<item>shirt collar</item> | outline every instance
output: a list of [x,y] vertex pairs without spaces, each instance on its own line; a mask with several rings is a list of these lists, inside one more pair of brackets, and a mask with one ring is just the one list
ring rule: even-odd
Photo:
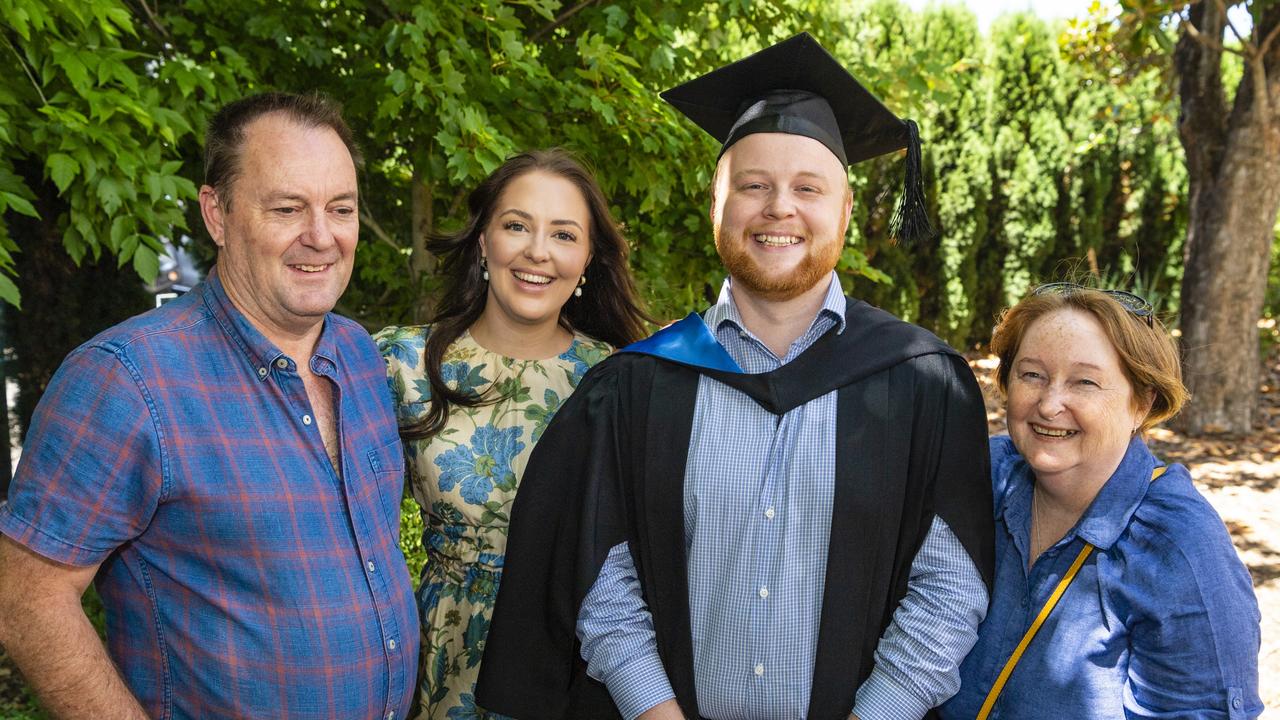
[[1124,457],[1114,473],[1100,491],[1077,525],[1077,535],[1101,549],[1107,549],[1113,545],[1128,525],[1133,514],[1145,496],[1150,485],[1152,472],[1156,465],[1156,460],[1140,437],[1135,436],[1131,441]]
[[[246,316],[233,305],[219,277],[216,266],[210,270],[200,289],[206,306],[214,318],[252,366],[255,377],[261,381],[267,378],[273,365],[284,359],[287,364],[290,360],[297,362],[299,358],[289,358],[250,322]],[[326,315],[314,353],[314,357],[326,359],[335,369],[337,356],[329,314]],[[305,357],[304,361],[310,362],[310,358]]]
[[[1077,536],[1102,550],[1110,549],[1125,530],[1138,506],[1144,498],[1151,481],[1151,474],[1158,463],[1141,438],[1135,436],[1131,441],[1120,464],[1068,535]],[[1031,508],[1033,474],[1025,459],[1020,459],[1014,472],[1019,484],[1009,489],[1000,514],[1009,530],[1017,534],[1016,528],[1025,528]]]
[[[732,277],[726,277],[717,301],[704,316],[707,325],[714,331],[719,331],[725,323],[730,323],[737,329],[747,331],[731,292]],[[834,320],[837,334],[844,333],[846,320],[845,318],[846,300],[836,274],[833,270],[829,276],[828,287],[823,302],[808,329],[812,330],[822,317],[829,316]]]

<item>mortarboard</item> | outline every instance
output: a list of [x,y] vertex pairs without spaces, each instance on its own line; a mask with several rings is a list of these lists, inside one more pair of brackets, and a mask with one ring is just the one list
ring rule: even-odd
[[907,243],[932,237],[923,191],[919,134],[915,122],[898,118],[867,90],[808,33],[803,33],[660,94],[662,98],[723,144],[721,155],[736,141],[752,133],[771,132],[801,135],[819,141],[846,165],[907,148],[904,189],[891,222],[891,231]]

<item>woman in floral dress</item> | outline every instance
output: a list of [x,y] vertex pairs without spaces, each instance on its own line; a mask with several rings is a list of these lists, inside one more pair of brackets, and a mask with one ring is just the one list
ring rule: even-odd
[[529,455],[549,421],[588,369],[617,347],[642,338],[646,318],[637,301],[627,262],[628,248],[593,177],[563,150],[518,154],[501,166],[469,196],[469,222],[459,233],[434,239],[429,249],[439,257],[448,282],[437,314],[430,325],[386,328],[375,336],[386,361],[406,451],[409,487],[423,511],[427,559],[417,596],[421,621],[418,717],[454,720],[495,717],[474,705],[474,688],[502,568],[510,509]]

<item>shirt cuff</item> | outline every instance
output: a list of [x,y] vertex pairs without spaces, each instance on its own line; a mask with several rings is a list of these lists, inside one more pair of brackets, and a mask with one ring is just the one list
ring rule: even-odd
[[910,691],[893,680],[889,674],[874,666],[868,678],[858,689],[853,710],[860,720],[919,720],[925,716],[931,708],[923,703]]
[[611,674],[606,684],[619,711],[625,720],[632,720],[644,712],[659,704],[675,697],[674,693],[659,656],[655,653],[637,655],[615,669]]

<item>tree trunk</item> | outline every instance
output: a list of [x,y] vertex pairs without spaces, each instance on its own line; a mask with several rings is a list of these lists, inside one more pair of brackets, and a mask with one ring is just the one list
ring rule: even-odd
[[421,293],[415,301],[413,308],[414,322],[423,322],[433,315],[436,298],[434,293],[423,293],[423,278],[435,272],[437,260],[427,249],[427,244],[434,229],[433,205],[434,201],[434,186],[415,171],[412,181],[411,192],[412,225],[410,238],[411,246],[409,268],[412,279],[412,286]]
[[[1189,218],[1181,299],[1181,326],[1185,381],[1193,397],[1180,418],[1180,427],[1189,434],[1250,433],[1257,413],[1260,370],[1258,321],[1264,304],[1271,245],[1280,197],[1280,43],[1273,43],[1264,56],[1247,65],[1228,117],[1221,82],[1222,38],[1225,19],[1219,3],[1203,2],[1191,6],[1189,21],[1201,34],[1200,40],[1184,32],[1175,53],[1181,101],[1180,136],[1186,152],[1190,189]],[[1254,29],[1253,38],[1266,38],[1280,22],[1280,6],[1270,9]]]
[[[8,372],[18,385],[17,408],[20,437],[24,437],[35,407],[56,370],[69,352],[103,330],[152,307],[154,300],[130,264],[118,269],[116,258],[104,253],[98,260],[88,255],[78,267],[63,248],[62,229],[56,219],[67,209],[50,183],[31,183],[39,194],[36,205],[43,219],[18,218],[11,225],[22,249],[16,257],[17,283],[22,294],[22,311],[7,309],[7,334],[15,355]],[[39,177],[38,165],[27,174],[28,178]]]

